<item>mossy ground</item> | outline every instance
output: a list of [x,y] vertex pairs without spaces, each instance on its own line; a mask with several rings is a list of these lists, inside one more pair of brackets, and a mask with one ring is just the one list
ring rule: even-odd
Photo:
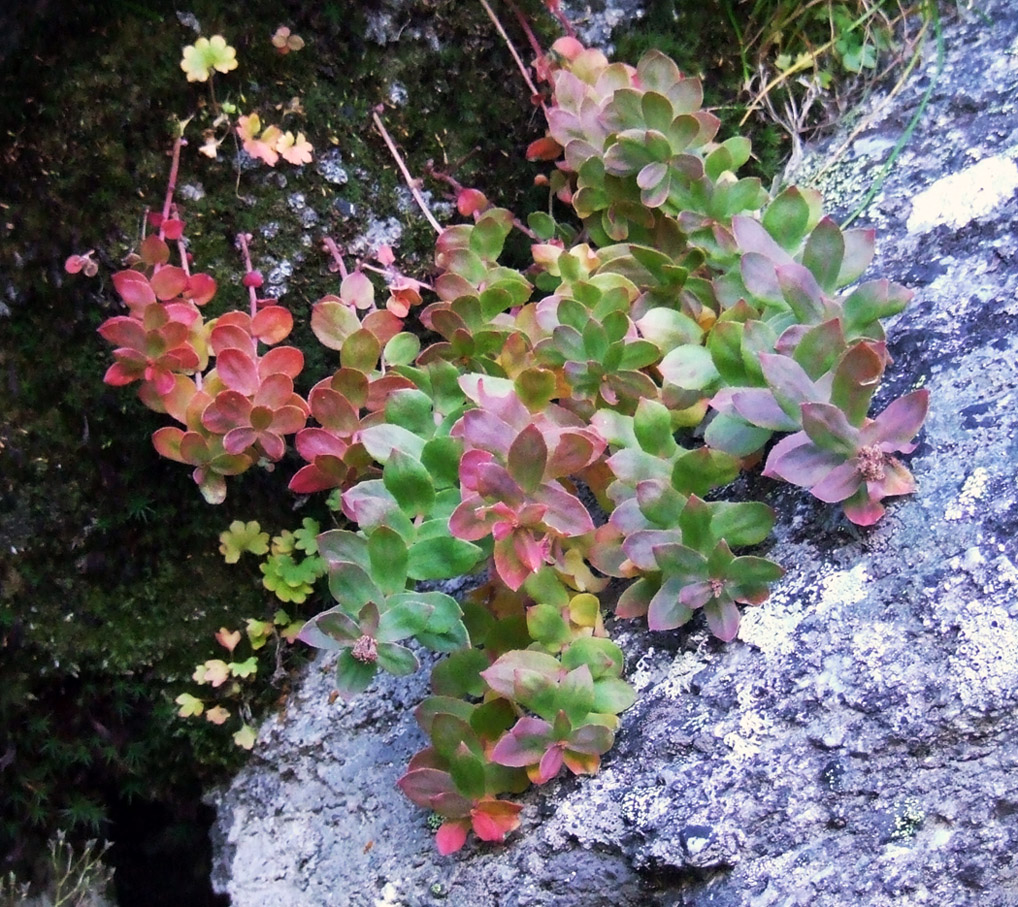
[[[283,300],[297,316],[296,343],[311,351],[306,318],[311,301],[338,287],[318,247],[325,232],[343,246],[365,229],[367,212],[396,216],[405,226],[398,252],[407,272],[426,276],[433,238],[429,227],[407,203],[401,181],[369,117],[377,105],[414,173],[461,164],[453,175],[521,213],[545,205],[521,152],[544,128],[514,65],[479,6],[458,0],[423,0],[402,4],[390,23],[394,43],[381,45],[367,38],[371,4],[250,2],[236,7],[203,0],[188,5],[206,35],[222,33],[237,50],[240,68],[215,80],[217,97],[309,137],[318,156],[337,149],[350,179],[337,187],[313,166],[235,169],[235,143],[228,137],[217,162],[197,155],[200,132],[214,114],[207,85],[187,83],[179,67],[180,48],[196,39],[167,2],[92,2],[51,4],[27,24],[0,67],[0,134],[4,143],[0,187],[0,302],[9,313],[0,320],[0,383],[0,773],[6,794],[0,807],[0,866],[25,865],[58,824],[79,835],[118,835],[109,823],[127,800],[177,804],[176,818],[193,821],[194,792],[240,758],[227,732],[201,721],[176,720],[172,701],[197,663],[214,656],[214,631],[275,610],[253,567],[227,567],[217,552],[217,536],[233,519],[255,519],[274,532],[300,524],[284,482],[292,470],[258,471],[231,481],[227,503],[214,509],[203,502],[185,467],[158,459],[148,438],[163,422],[127,393],[101,383],[110,357],[95,328],[119,308],[107,277],[138,238],[142,211],[161,208],[175,121],[194,113],[179,183],[202,187],[202,197],[182,203],[197,267],[220,280],[217,311],[244,304],[234,234],[251,231],[255,264],[297,262]],[[618,50],[631,57],[652,43],[674,52],[693,33],[667,4]],[[95,248],[106,278],[68,277],[61,268],[66,255]],[[281,57],[268,41],[281,22],[308,41],[304,50]],[[322,352],[309,356],[306,375],[321,377],[336,363]],[[551,22],[537,1],[523,5],[550,34]],[[266,683],[257,698],[264,705],[280,694]],[[292,194],[304,195],[304,222],[294,209]],[[731,67],[719,64],[714,97]]]

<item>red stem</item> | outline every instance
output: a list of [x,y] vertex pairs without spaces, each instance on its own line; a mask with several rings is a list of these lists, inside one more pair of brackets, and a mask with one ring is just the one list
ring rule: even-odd
[[[248,243],[248,234],[242,233],[238,233],[237,238],[237,242],[240,247],[243,256],[245,267],[245,273],[250,273],[253,269]],[[248,289],[250,301],[250,315],[252,319],[257,315],[257,292],[255,287],[249,285]]]

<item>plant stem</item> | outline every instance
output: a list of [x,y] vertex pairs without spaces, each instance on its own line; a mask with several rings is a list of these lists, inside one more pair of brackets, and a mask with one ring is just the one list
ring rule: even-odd
[[[237,234],[237,243],[240,248],[244,260],[245,268],[245,273],[250,273],[253,269],[248,243],[249,235],[242,232]],[[257,313],[257,292],[254,286],[248,287],[250,303],[250,316],[253,320]]]
[[372,116],[375,125],[381,135],[401,172],[408,187],[414,199],[437,234],[442,234],[442,228],[429,209],[414,179],[407,168],[396,146],[377,113],[373,111]]
[[[526,66],[523,62],[511,40],[505,31],[500,21],[486,0],[479,1],[506,44],[518,67],[533,97],[540,98],[540,93],[531,79]],[[543,99],[539,104],[544,109]]]
[[[162,213],[162,217],[164,222],[170,217],[171,211],[171,207],[179,171],[180,155],[181,148],[185,143],[182,133],[175,140],[172,152],[172,161]],[[159,238],[164,239],[164,231],[162,225],[160,225]]]

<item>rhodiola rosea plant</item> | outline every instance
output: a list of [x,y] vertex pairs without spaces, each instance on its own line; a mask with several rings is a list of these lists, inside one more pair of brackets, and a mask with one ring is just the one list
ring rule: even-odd
[[[241,236],[250,306],[205,322],[200,309],[218,290],[213,278],[189,271],[181,223],[147,238],[134,266],[113,276],[128,313],[106,321],[99,332],[116,347],[107,383],[140,385],[141,401],[175,421],[152,438],[158,453],[193,467],[193,478],[210,503],[223,501],[231,474],[281,461],[291,445],[305,462],[288,483],[295,494],[329,494],[338,523],[316,539],[333,604],[306,622],[299,639],[337,653],[337,688],[347,696],[366,690],[379,670],[400,676],[418,670],[420,646],[441,654],[416,717],[432,744],[414,757],[398,785],[411,800],[442,817],[436,844],[444,854],[460,849],[470,833],[498,842],[519,825],[521,805],[505,798],[560,775],[596,773],[635,694],[623,678],[624,654],[607,636],[600,596],[612,577],[626,583],[613,611],[664,632],[703,617],[718,639],[733,640],[743,606],[763,603],[783,569],[753,550],[768,538],[775,514],[759,501],[732,500],[725,490],[744,469],[805,488],[863,527],[881,518],[885,498],[912,492],[916,483],[896,455],[910,453],[929,404],[926,390],[913,391],[871,416],[870,402],[890,361],[880,321],[904,308],[909,291],[885,280],[860,281],[873,256],[873,231],[839,229],[812,190],[790,187],[772,197],[756,179],[738,176],[752,149],[742,136],[717,141],[718,119],[702,107],[702,87],[655,51],[632,67],[565,37],[535,67],[547,84],[547,134],[532,141],[527,156],[554,164],[548,175],[549,209],[521,220],[470,189],[458,193],[469,221],[439,229],[429,286],[398,273],[388,248],[350,267],[331,239],[325,244],[342,276],[337,291],[312,305],[309,326],[336,361],[304,397],[294,390],[305,356],[284,342],[295,320],[288,308],[257,296],[260,280]],[[480,582],[462,601],[419,584],[477,573]],[[513,229],[530,237],[532,261],[519,268],[503,260],[504,244]],[[177,243],[180,265],[170,265],[170,243]]]

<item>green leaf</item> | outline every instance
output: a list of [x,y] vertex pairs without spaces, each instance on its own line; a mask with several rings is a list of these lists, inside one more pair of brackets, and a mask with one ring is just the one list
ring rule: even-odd
[[716,538],[723,539],[732,547],[750,546],[758,544],[765,540],[773,527],[775,517],[772,509],[760,502],[718,502],[712,504],[712,516],[711,529]]
[[367,374],[373,371],[378,363],[381,352],[381,348],[377,338],[367,329],[361,328],[351,334],[344,340],[340,353],[340,360],[343,367],[353,369]]
[[435,425],[432,399],[427,394],[417,389],[402,388],[390,394],[385,404],[385,421],[391,425],[397,425],[423,438],[430,437],[434,432]]
[[671,457],[679,448],[674,439],[670,413],[666,407],[657,401],[643,398],[638,405],[633,420],[633,430],[642,449],[649,454],[662,457]]
[[508,473],[518,483],[525,493],[533,493],[542,483],[548,455],[547,445],[540,429],[532,422],[518,434],[511,444],[507,455]]
[[901,312],[912,296],[912,292],[897,284],[893,284],[885,279],[864,282],[844,300],[845,330],[847,335],[854,336],[867,333],[878,320]]
[[472,543],[445,535],[417,541],[410,547],[407,565],[407,572],[410,578],[416,580],[432,580],[449,579],[468,573],[484,556],[483,549]]
[[767,208],[763,217],[763,225],[767,231],[786,251],[791,252],[798,248],[808,228],[810,216],[809,205],[798,188],[793,186],[785,190],[776,197]]
[[332,595],[347,613],[355,613],[368,602],[378,603],[385,600],[385,596],[364,568],[352,563],[338,563],[329,567],[329,588]]
[[394,448],[383,470],[383,482],[385,487],[397,501],[404,513],[413,517],[425,515],[429,512],[435,501],[435,489],[428,471],[419,459]]
[[702,447],[682,454],[675,462],[671,476],[671,486],[684,495],[695,494],[701,496],[705,495],[714,488],[724,486],[735,480],[739,473],[739,463],[734,457],[720,450],[714,450],[708,447]]
[[609,639],[598,637],[584,637],[574,641],[563,653],[561,664],[564,669],[572,670],[582,665],[587,665],[595,681],[605,677],[619,677],[623,671],[624,659],[621,648]]
[[537,602],[554,606],[559,609],[564,607],[568,604],[570,596],[570,590],[564,585],[557,572],[548,565],[529,576],[524,583],[524,591]]
[[376,673],[376,664],[372,662],[363,662],[353,657],[349,649],[344,649],[340,654],[337,661],[336,678],[337,688],[341,694],[348,697],[364,691],[370,684]]
[[377,645],[377,665],[388,673],[397,676],[405,676],[415,673],[420,666],[417,658],[410,650],[399,644],[380,641]]
[[483,650],[473,648],[466,648],[453,652],[436,664],[432,671],[431,678],[432,689],[436,695],[455,697],[469,696],[481,697],[487,687],[479,674],[490,666],[490,660]]
[[371,568],[371,574],[382,591],[387,594],[403,591],[406,587],[408,568],[408,551],[405,543],[398,533],[386,526],[381,526],[374,529],[368,537],[367,550]]
[[694,495],[689,497],[688,501],[678,517],[678,525],[682,532],[683,545],[697,551],[705,552],[712,548],[716,541],[716,537],[711,530],[712,515],[710,505]]
[[229,669],[233,676],[240,678],[245,678],[253,675],[257,673],[258,666],[257,657],[252,655],[243,662],[232,662],[228,664]]
[[382,464],[387,463],[393,450],[397,450],[414,458],[419,459],[425,443],[424,439],[399,425],[385,424],[371,425],[361,431],[361,441],[366,449],[373,459]]
[[420,339],[414,334],[407,332],[402,332],[393,336],[386,344],[383,350],[383,360],[388,366],[408,365],[414,361],[421,349]]
[[658,367],[665,381],[680,388],[695,390],[706,390],[716,383],[720,376],[709,351],[702,346],[686,344],[675,348],[664,357]]
[[244,522],[237,520],[230,524],[229,529],[219,535],[220,543],[219,549],[228,564],[238,563],[241,553],[248,552],[258,555],[265,555],[268,551],[269,534],[261,531],[260,525],[257,521]]
[[449,769],[450,775],[458,791],[464,796],[472,800],[484,797],[487,792],[486,787],[485,764],[481,759],[471,753],[465,744],[461,744],[460,748],[449,756]]
[[551,718],[560,710],[564,711],[574,726],[582,722],[593,709],[594,701],[594,684],[590,667],[584,664],[568,672],[561,681],[554,699],[554,705],[549,704],[543,712],[535,708],[542,717]]
[[519,398],[531,412],[538,412],[544,409],[556,394],[557,383],[555,373],[548,369],[532,367],[522,371],[514,378],[514,387]]
[[546,241],[551,239],[555,236],[556,226],[556,222],[551,216],[543,212],[537,211],[531,213],[527,219],[528,225],[538,238]]
[[597,713],[618,714],[632,706],[635,701],[635,690],[632,685],[620,678],[612,677],[604,677],[594,682],[594,695],[592,707],[592,711]]
[[556,651],[569,642],[571,638],[571,632],[559,609],[549,604],[539,604],[527,609],[527,626],[532,638],[547,648]]
[[708,426],[704,434],[704,440],[710,447],[723,451],[736,457],[745,457],[761,449],[773,435],[771,431],[754,426],[739,416],[725,413],[718,413]]
[[832,218],[824,217],[811,233],[804,248],[802,262],[813,274],[822,289],[829,293],[833,293],[838,285],[838,279],[845,253],[845,241],[840,229]]

